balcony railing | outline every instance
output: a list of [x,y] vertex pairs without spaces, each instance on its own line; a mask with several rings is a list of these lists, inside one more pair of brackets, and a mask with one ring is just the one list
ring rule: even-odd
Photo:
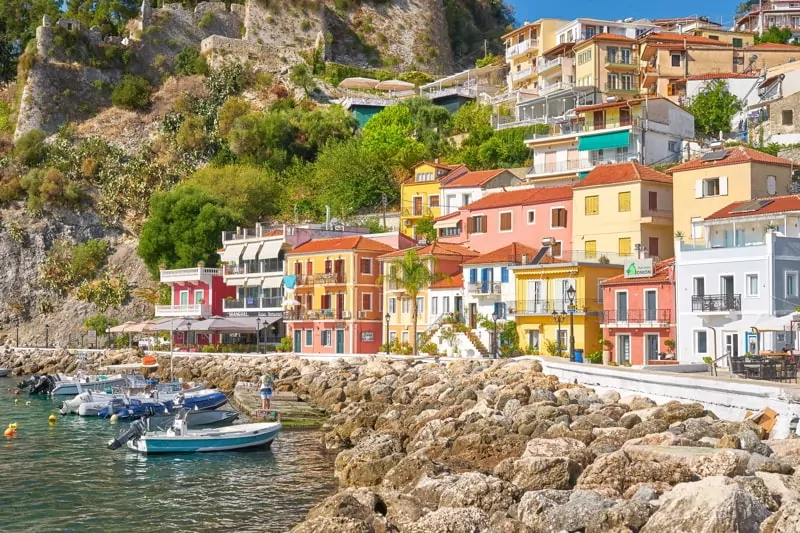
[[303,286],[311,286],[315,285],[315,281],[316,279],[314,275],[296,275],[296,283],[298,287]]
[[669,324],[671,316],[671,309],[617,309],[615,310],[607,310],[603,312],[603,324],[615,324],[619,326],[623,326],[633,324],[637,325],[658,324]]
[[638,67],[639,63],[638,56],[635,54],[631,54],[627,56],[627,57],[620,53],[615,54],[607,54],[605,63],[607,67],[610,66],[614,66],[626,68],[629,67],[631,68]]
[[501,294],[502,288],[501,283],[485,282],[487,283],[472,283],[468,284],[468,292],[475,295],[497,295]]
[[217,268],[206,268],[196,267],[194,268],[163,270],[160,271],[160,280],[165,283],[195,280],[199,280],[203,277],[208,277],[221,275],[221,269]]
[[[617,156],[599,158],[594,156],[589,159],[582,158],[577,160],[560,161],[543,163],[536,163],[529,169],[528,174],[534,175],[543,174],[565,172],[575,172],[589,170],[599,165],[608,164],[612,164],[628,162],[636,158],[634,156],[615,155]],[[653,213],[646,216],[656,216]]]
[[223,310],[229,310],[261,309],[280,308],[283,300],[279,297],[263,298],[251,298],[227,300],[223,300]]
[[692,296],[692,307],[693,311],[702,312],[720,312],[741,311],[741,294],[717,294],[715,295]]
[[[542,300],[526,301],[526,300],[506,302],[507,309],[509,315],[547,315],[555,312],[560,314],[561,312],[569,313],[570,309],[570,305],[568,299],[551,299],[549,300]],[[602,311],[602,302],[594,299],[577,299],[574,304],[574,313],[597,312]]]
[[558,91],[571,89],[574,87],[574,83],[562,81],[539,88],[539,96],[544,96]]
[[525,53],[529,50],[533,48],[538,48],[538,40],[531,39],[527,39],[519,43],[511,46],[507,48],[506,53],[506,59],[510,59],[514,57]]
[[283,262],[279,262],[276,258],[276,260],[269,260],[266,265],[259,261],[259,265],[254,267],[246,264],[237,266],[227,265],[223,267],[222,271],[226,277],[227,276],[253,274],[266,274],[282,272],[284,271]]
[[558,57],[547,61],[542,58],[539,59],[537,68],[540,73],[544,72],[552,68],[562,65],[563,61],[563,57]]
[[315,284],[320,285],[342,284],[346,282],[345,275],[342,271],[337,273],[333,273],[315,274]]
[[282,316],[286,320],[347,320],[352,318],[352,312],[347,310],[333,309],[308,310],[303,307],[293,309],[284,311]]
[[536,140],[551,137],[566,135],[571,135],[589,132],[598,132],[603,130],[630,127],[639,127],[639,117],[633,117],[628,119],[620,121],[608,121],[596,124],[594,123],[574,122],[565,124],[555,124],[551,125],[548,131],[543,132],[541,131],[530,134],[526,137],[526,141]]
[[176,316],[185,317],[210,316],[211,312],[211,306],[206,304],[187,304],[183,305],[159,305],[155,306],[155,315],[159,317],[165,317]]
[[251,228],[241,228],[237,231],[227,231],[223,232],[223,241],[243,240],[249,238],[260,236],[262,233],[259,227],[253,227]]
[[432,216],[432,210],[428,207],[423,207],[419,208],[402,208],[402,216],[407,217],[417,217]]
[[531,67],[527,67],[529,68],[522,69],[518,71],[511,72],[510,74],[512,81],[518,81],[529,77],[535,74],[535,70]]

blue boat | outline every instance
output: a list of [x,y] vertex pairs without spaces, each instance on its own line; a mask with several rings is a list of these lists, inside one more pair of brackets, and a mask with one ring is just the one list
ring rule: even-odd
[[185,394],[181,397],[180,395],[174,399],[176,404],[181,404],[184,409],[193,410],[213,410],[223,406],[228,402],[227,396],[223,393],[214,389],[205,389],[200,391]]

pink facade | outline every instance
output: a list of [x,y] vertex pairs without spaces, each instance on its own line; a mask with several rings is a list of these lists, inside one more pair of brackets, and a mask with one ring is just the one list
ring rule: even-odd
[[181,282],[177,282],[171,283],[172,291],[172,306],[187,305],[202,305],[209,306],[207,316],[223,316],[223,300],[228,297],[236,298],[236,287],[226,285],[222,276],[216,275],[211,277],[211,283],[203,281]]
[[674,260],[670,259],[654,265],[653,277],[646,278],[626,278],[622,275],[610,279],[603,283],[603,308],[602,327],[604,340],[610,342],[611,361],[621,364],[642,365],[670,364],[676,361],[668,354],[671,350],[665,341],[676,341],[675,285]]
[[369,322],[365,321],[309,320],[305,321],[292,321],[288,323],[288,335],[293,339],[294,353],[335,354],[374,354],[380,351],[383,333],[382,323],[378,321]]

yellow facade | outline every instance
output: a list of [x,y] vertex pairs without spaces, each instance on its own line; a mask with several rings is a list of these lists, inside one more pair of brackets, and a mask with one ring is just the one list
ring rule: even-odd
[[440,180],[450,172],[448,168],[433,164],[423,163],[414,168],[414,176],[401,185],[401,232],[410,237],[415,237],[415,228],[418,221],[424,217],[437,217],[441,215],[440,207],[441,199]]
[[646,181],[638,181],[618,184],[589,187],[578,186],[574,189],[572,222],[573,242],[576,248],[583,249],[590,260],[604,255],[613,262],[620,256],[635,253],[635,245],[640,244],[647,247],[651,255],[666,258],[673,257],[673,196],[671,184]]
[[[719,165],[683,171],[673,172],[674,226],[675,232],[681,232],[687,240],[703,241],[703,237],[699,232],[693,236],[692,229],[692,220],[698,221],[734,202],[758,198],[790,194],[791,170],[788,166],[760,163],[744,162],[739,164]],[[770,190],[771,175],[775,177],[775,191]],[[706,184],[703,180],[708,180],[716,185]]]
[[627,99],[638,94],[639,88],[639,68],[638,45],[632,40],[615,38],[611,36],[596,36],[596,37],[578,44],[573,49],[575,60],[575,83],[579,86],[596,86],[600,92],[617,96],[622,99]]
[[576,290],[573,317],[575,348],[587,354],[601,350],[602,292],[600,285],[602,281],[622,273],[622,265],[577,262],[547,265],[529,265],[513,267],[516,281],[516,301],[508,303],[508,313],[516,321],[521,347],[526,350],[532,342],[538,342],[538,350],[541,355],[549,355],[547,347],[550,343],[556,344],[559,329],[563,346],[562,355],[568,355],[569,345],[570,314],[566,290],[570,285]]
[[755,33],[728,31],[720,29],[698,29],[691,32],[693,35],[705,37],[725,43],[731,44],[736,48],[740,48],[754,46]]
[[545,51],[556,45],[556,30],[568,21],[558,19],[540,19],[515,30],[503,36],[506,47],[506,61],[509,67],[509,88],[513,90],[523,88],[532,89],[536,86],[537,78],[537,58]]

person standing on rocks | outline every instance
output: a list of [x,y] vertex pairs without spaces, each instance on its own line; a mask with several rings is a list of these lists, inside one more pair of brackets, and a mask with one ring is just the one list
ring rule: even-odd
[[259,391],[262,402],[262,409],[267,411],[270,407],[270,404],[273,393],[274,385],[273,377],[268,374],[263,374],[260,379],[260,384]]

